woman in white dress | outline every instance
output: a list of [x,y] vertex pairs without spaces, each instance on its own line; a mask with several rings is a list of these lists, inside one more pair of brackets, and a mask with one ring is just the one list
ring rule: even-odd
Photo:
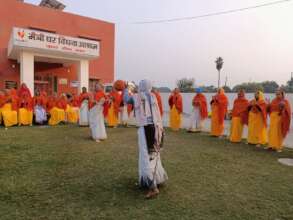
[[94,97],[92,101],[92,106],[89,112],[89,121],[92,137],[96,142],[107,139],[107,137],[104,120],[104,105],[106,100],[106,96],[101,85],[100,84],[96,84],[95,89],[95,93]]
[[191,132],[201,132],[203,128],[203,124],[204,120],[208,117],[207,105],[207,101],[205,96],[202,93],[202,89],[198,88],[196,90],[196,94],[193,99],[192,102],[192,106],[193,108],[190,117],[190,125],[188,131]]
[[149,189],[146,198],[152,198],[158,195],[159,193],[158,185],[163,184],[168,178],[167,174],[162,165],[160,154],[160,150],[162,146],[163,134],[163,129],[162,120],[157,100],[155,95],[151,93],[152,86],[150,81],[146,80],[142,80],[139,84],[139,89],[138,94],[134,94],[133,96],[129,96],[129,93],[125,89],[124,98],[124,102],[131,104],[134,106],[135,117],[138,125],[138,136],[139,158],[139,183],[141,187]]
[[40,94],[40,91],[36,91],[36,93],[33,99],[34,108],[35,122],[38,124],[44,124],[47,120],[46,106],[46,102],[45,99],[47,98]]
[[79,97],[80,108],[79,111],[79,126],[88,126],[89,124],[89,100],[90,96],[88,92],[86,87],[83,87],[82,90],[82,92]]

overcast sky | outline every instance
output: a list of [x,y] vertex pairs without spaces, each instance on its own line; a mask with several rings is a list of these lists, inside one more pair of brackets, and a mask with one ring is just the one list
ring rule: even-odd
[[[228,77],[228,85],[232,86],[238,83],[252,81],[275,80],[279,83],[283,84],[290,78],[290,74],[293,70],[293,1],[277,5],[226,15],[205,18],[194,20],[155,24],[133,24],[133,22],[180,17],[193,16],[225,10],[240,8],[270,2],[274,0],[84,0],[80,1],[72,0],[59,0],[67,5],[66,11],[116,23],[116,55],[115,78],[138,81],[143,78],[147,78],[153,80],[157,86],[165,86],[174,87],[176,80],[184,77],[195,78],[197,85],[217,85],[217,73],[214,62],[217,56],[224,57],[223,78]],[[36,4],[41,0],[24,0],[27,2]]]

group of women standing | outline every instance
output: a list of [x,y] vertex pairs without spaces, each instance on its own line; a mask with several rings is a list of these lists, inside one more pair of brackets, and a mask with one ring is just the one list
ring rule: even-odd
[[[264,95],[261,91],[257,91],[253,100],[250,101],[246,99],[244,90],[240,90],[237,97],[234,102],[233,107],[231,112],[228,111],[228,99],[223,89],[221,87],[215,96],[213,96],[210,102],[211,108],[211,128],[210,132],[212,136],[219,137],[223,136],[224,132],[224,124],[225,118],[229,115],[232,117],[231,122],[229,140],[234,143],[238,143],[242,141],[243,137],[243,130],[244,126],[248,127],[247,143],[255,145],[259,147],[263,146],[267,149],[272,149],[281,152],[283,148],[283,142],[290,129],[291,115],[291,110],[289,101],[286,99],[284,91],[280,89],[276,91],[276,96],[271,102],[267,102],[264,97]],[[189,132],[194,132],[201,131],[203,127],[203,122],[208,116],[207,105],[207,101],[201,90],[197,88],[196,94],[192,101],[193,109],[190,118]],[[182,97],[178,89],[175,89],[169,98],[170,114],[170,127],[176,131],[181,127],[181,119],[183,110]],[[270,122],[268,125],[268,118]]]

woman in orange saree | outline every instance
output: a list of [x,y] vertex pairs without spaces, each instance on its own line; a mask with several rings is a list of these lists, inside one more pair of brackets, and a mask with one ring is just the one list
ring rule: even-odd
[[19,101],[18,118],[18,125],[28,125],[32,126],[33,120],[33,100],[30,91],[27,87],[26,84],[22,83],[21,87],[18,92]]
[[48,103],[48,109],[50,116],[50,118],[48,124],[52,126],[57,125],[62,122],[65,122],[65,111],[67,107],[67,103],[65,97],[58,98],[56,93],[54,96],[49,98]]
[[178,88],[177,87],[169,97],[169,101],[168,99],[170,110],[170,127],[173,131],[177,131],[180,129],[181,125],[181,115],[183,111],[183,106],[182,97]]
[[273,148],[271,149],[278,151],[276,152],[281,152],[283,149],[283,142],[290,129],[291,117],[291,107],[289,102],[285,97],[285,93],[281,90],[277,90],[276,94],[276,98],[271,102],[269,106],[270,124],[268,136],[268,148]]
[[235,99],[232,111],[232,118],[230,132],[230,141],[234,143],[238,143],[241,142],[243,133],[243,127],[248,124],[248,113],[247,109],[249,104],[248,100],[245,98],[245,94],[244,90],[240,90],[238,93],[238,97]]
[[211,105],[212,112],[211,121],[211,134],[212,136],[219,137],[223,135],[224,131],[224,122],[225,118],[228,108],[228,100],[227,96],[226,96],[223,88],[221,88],[217,91],[219,92],[212,98]]
[[119,122],[119,110],[122,100],[121,94],[117,91],[116,91],[114,87],[113,88],[112,92],[108,95],[109,103],[108,103],[110,107],[108,112],[108,116],[107,118],[108,122],[108,126],[116,128],[118,126]]
[[17,125],[18,121],[18,100],[17,91],[14,89],[9,90],[11,91],[5,90],[4,95],[4,104],[1,109],[3,122],[4,122],[4,126],[7,128],[12,126]]
[[248,136],[247,141],[249,144],[253,144],[258,146],[267,144],[267,104],[266,104],[263,92],[259,91],[258,90],[255,94],[255,99],[254,99],[249,103],[248,110],[249,114],[248,115]]

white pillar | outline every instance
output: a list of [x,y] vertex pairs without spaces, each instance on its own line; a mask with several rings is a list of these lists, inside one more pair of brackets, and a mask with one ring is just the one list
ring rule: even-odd
[[34,54],[28,52],[22,51],[20,54],[20,83],[25,83],[30,90],[32,95],[34,94]]
[[88,90],[89,84],[89,61],[87,60],[80,60],[78,64],[78,75],[79,85],[79,89],[78,93],[80,93],[82,89],[82,87],[86,87]]

